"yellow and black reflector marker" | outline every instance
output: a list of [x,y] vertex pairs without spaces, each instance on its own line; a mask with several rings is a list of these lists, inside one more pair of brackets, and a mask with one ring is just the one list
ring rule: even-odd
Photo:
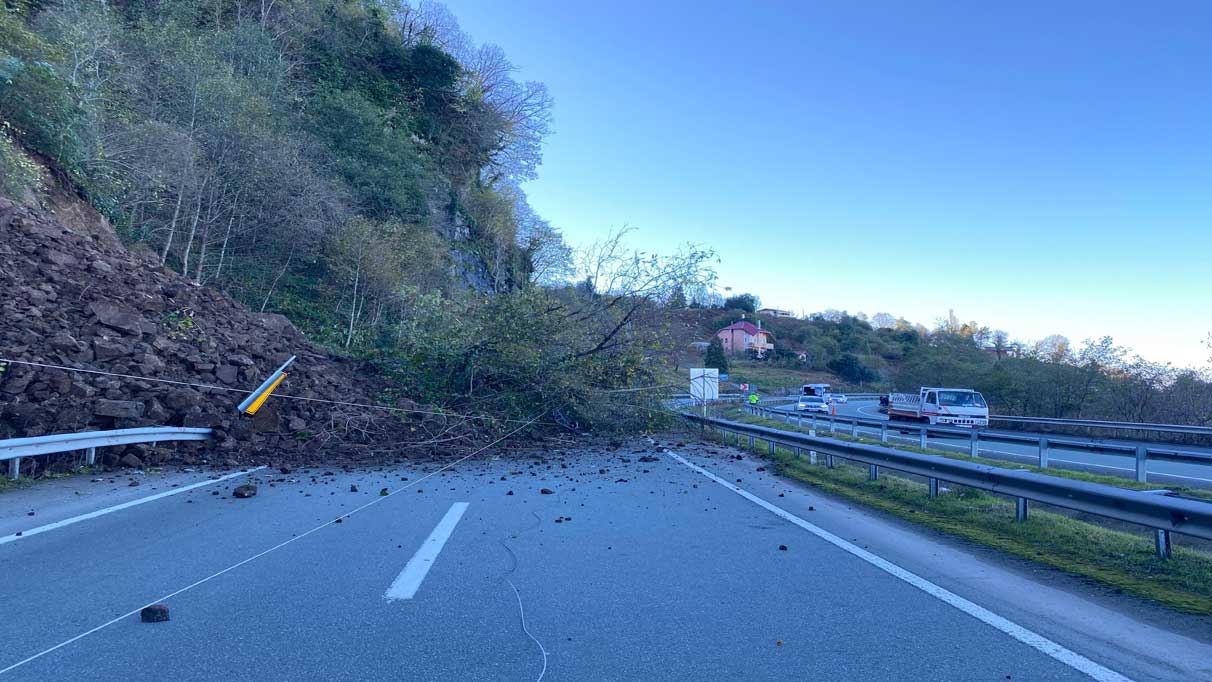
[[249,415],[255,415],[271,394],[287,376],[285,369],[294,362],[297,356],[291,356],[285,363],[268,378],[238,406],[238,410]]

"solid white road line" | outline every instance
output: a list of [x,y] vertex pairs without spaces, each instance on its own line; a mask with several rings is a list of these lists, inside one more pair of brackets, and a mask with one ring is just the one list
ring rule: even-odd
[[[879,418],[883,417],[883,414],[878,411],[878,406],[870,405],[859,407],[857,411],[861,414],[874,417]],[[871,408],[877,410],[873,413],[866,411]]]
[[1045,637],[992,612],[877,555],[861,548],[737,486],[690,462],[678,454],[668,453],[677,461],[748,500],[839,548],[965,613],[1056,660],[1100,682],[1132,682],[1130,679],[1091,660]]
[[261,466],[243,471],[231,473],[214,479],[210,479],[119,504],[27,530],[20,531],[20,535],[14,534],[0,537],[0,545],[19,540],[87,520],[151,502],[167,497],[253,473],[262,470],[266,466]]
[[454,503],[393,582],[384,595],[386,600],[412,599],[459,521],[469,506],[466,502]]

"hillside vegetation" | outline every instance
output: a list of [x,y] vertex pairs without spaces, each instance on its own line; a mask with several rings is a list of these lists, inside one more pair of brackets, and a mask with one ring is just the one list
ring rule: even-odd
[[[868,320],[842,313],[817,314],[805,319],[756,316],[748,309],[693,308],[671,313],[681,322],[683,347],[695,340],[709,340],[715,331],[746,316],[774,333],[776,350],[760,361],[749,356],[731,360],[732,374],[769,382],[772,388],[793,387],[827,371],[843,389],[916,391],[919,386],[952,386],[976,388],[986,396],[993,410],[1001,414],[1195,424],[1212,424],[1212,376],[1207,372],[1147,361],[1114,344],[1110,337],[1088,341],[1078,348],[1058,336],[1036,345],[1017,343],[974,322],[944,321],[932,330],[895,319],[887,326],[875,326]],[[702,355],[684,352],[681,362],[701,361]]]
[[[651,350],[663,341],[655,305],[675,282],[706,284],[708,252],[692,249],[665,258],[632,251],[616,233],[575,254],[552,227],[532,211],[517,184],[536,175],[550,121],[550,99],[543,84],[516,81],[513,67],[499,47],[473,44],[442,5],[373,0],[202,0],[101,2],[96,0],[6,0],[0,19],[0,192],[29,206],[44,205],[56,186],[78,193],[107,218],[125,243],[190,281],[223,290],[255,311],[285,313],[308,337],[332,350],[368,360],[403,396],[490,414],[529,416],[548,411],[569,425],[616,425],[650,418],[641,392],[618,409],[610,390],[659,383]],[[574,265],[588,277],[577,286],[564,284]]]

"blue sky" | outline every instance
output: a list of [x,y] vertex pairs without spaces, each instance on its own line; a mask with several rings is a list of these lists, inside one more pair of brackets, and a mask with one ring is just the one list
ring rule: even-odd
[[827,308],[892,313],[929,326],[953,307],[958,315],[1032,341],[1057,332],[1077,341],[1107,334],[1150,359],[1203,367],[1212,353],[1202,342],[1212,330],[1212,48],[1207,39],[1212,3],[1022,2],[1005,4],[921,2],[609,2],[450,0],[447,4],[474,40],[499,44],[520,68],[519,78],[546,82],[555,99],[554,125],[538,180],[525,185],[533,205],[575,244],[593,241],[615,226],[635,226],[634,245],[664,252],[691,241],[717,249],[721,285],[758,294],[765,304],[807,313]]

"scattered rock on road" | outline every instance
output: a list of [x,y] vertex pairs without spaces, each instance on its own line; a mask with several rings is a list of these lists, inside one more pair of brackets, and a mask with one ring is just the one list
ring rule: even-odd
[[143,467],[143,463],[140,458],[133,454],[127,453],[120,459],[119,463],[124,467],[139,469]]
[[784,544],[780,544],[778,548],[781,551],[787,551],[788,547]]
[[250,484],[244,484],[237,487],[233,490],[233,497],[238,498],[251,498],[257,494],[257,486]]
[[358,492],[358,488],[355,484],[351,484],[350,486],[350,490],[348,490],[352,493],[354,493]]
[[541,494],[546,495],[554,494],[554,491],[550,489],[546,488],[543,488],[539,490]]
[[379,495],[384,497],[389,495],[389,491],[388,488],[382,488],[379,493]]
[[147,623],[164,622],[170,620],[168,607],[163,604],[153,604],[142,609],[140,613],[141,621]]

